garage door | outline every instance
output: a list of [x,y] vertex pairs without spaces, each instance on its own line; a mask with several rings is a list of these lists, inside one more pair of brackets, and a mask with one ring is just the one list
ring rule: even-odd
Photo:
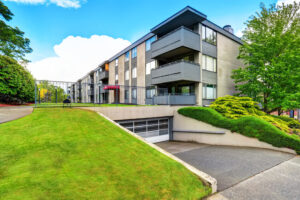
[[141,119],[135,120],[117,121],[120,125],[129,130],[144,138],[148,141],[154,143],[169,140],[170,136],[170,127],[171,129],[170,122],[171,118],[152,118],[150,119]]

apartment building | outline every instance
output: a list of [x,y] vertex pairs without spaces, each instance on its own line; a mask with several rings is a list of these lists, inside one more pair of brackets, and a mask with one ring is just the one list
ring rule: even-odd
[[71,99],[75,102],[144,104],[194,105],[208,105],[218,97],[234,93],[234,83],[230,76],[232,70],[243,65],[237,58],[242,40],[233,34],[233,30],[230,25],[225,26],[222,28],[207,19],[206,15],[188,6],[178,12],[151,29],[150,32],[108,60],[102,63],[94,70],[81,79],[71,87],[71,94],[78,94]]

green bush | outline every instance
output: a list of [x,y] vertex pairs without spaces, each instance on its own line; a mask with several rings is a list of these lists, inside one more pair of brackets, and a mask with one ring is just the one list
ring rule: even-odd
[[267,114],[259,109],[258,103],[254,101],[249,97],[241,97],[231,96],[227,95],[227,96],[217,98],[209,107],[212,108],[220,113],[224,116],[231,119],[238,119],[245,116],[254,116],[261,119],[266,121],[288,134],[296,134],[300,133],[299,126],[300,128],[300,123],[293,119],[287,117],[267,115]]
[[186,107],[178,110],[178,113],[191,118],[208,123],[217,127],[228,129],[232,131],[232,132],[236,132],[244,135],[249,137],[253,137],[259,139],[259,140],[270,144],[276,147],[284,147],[288,148],[293,149],[300,155],[300,137],[291,135],[285,133],[266,121],[257,117],[248,115],[237,119],[232,119],[225,117],[212,108],[198,107]]
[[0,55],[0,102],[7,103],[19,103],[30,102],[34,100],[34,93],[35,85],[34,80],[31,74],[15,60],[9,57]]

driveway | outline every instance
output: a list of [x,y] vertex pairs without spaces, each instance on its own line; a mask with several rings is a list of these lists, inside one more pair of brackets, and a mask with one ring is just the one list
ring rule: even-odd
[[181,142],[162,142],[157,145],[204,172],[216,178],[218,183],[218,194],[212,196],[208,199],[231,199],[235,200],[246,199],[286,199],[290,200],[295,199],[300,200],[300,157],[290,154],[271,150],[242,147],[219,146]]
[[0,107],[0,124],[6,122],[14,120],[25,116],[32,113],[33,109],[31,106],[10,106],[8,107]]

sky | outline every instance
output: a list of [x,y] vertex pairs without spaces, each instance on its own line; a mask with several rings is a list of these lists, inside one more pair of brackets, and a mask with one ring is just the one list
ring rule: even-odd
[[21,30],[25,32],[25,37],[30,39],[33,52],[25,57],[31,61],[27,66],[28,70],[39,80],[71,81],[75,81],[82,77],[103,61],[111,57],[150,31],[150,29],[186,6],[190,6],[207,15],[207,18],[211,21],[222,27],[228,24],[232,26],[236,35],[241,36],[241,32],[245,27],[244,23],[259,10],[260,1],[267,5],[282,2],[292,2],[292,0],[178,0],[65,0],[4,0],[4,2],[15,15],[12,20],[8,23],[13,26],[18,26]]

